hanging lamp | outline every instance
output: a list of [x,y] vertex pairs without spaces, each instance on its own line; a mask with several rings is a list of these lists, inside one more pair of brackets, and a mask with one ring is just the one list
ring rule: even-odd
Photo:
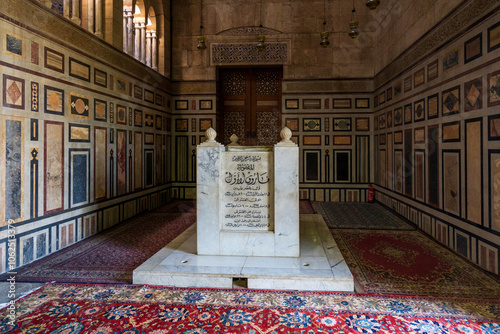
[[265,50],[266,47],[265,42],[265,36],[263,35],[262,16],[262,0],[260,1],[259,16],[259,33],[257,37],[257,44],[256,46],[258,51],[262,51]]
[[206,38],[203,34],[203,0],[200,0],[200,34],[197,39],[198,41],[197,49],[201,51],[202,51],[206,49]]
[[380,3],[380,0],[367,0],[366,2],[366,6],[371,10],[373,10],[377,8]]
[[329,39],[328,41],[329,34],[330,33],[326,31],[326,0],[324,0],[324,17],[323,26],[323,30],[320,35],[321,36],[321,40],[320,45],[325,48],[330,44]]
[[349,24],[350,29],[348,35],[353,39],[355,39],[359,34],[359,21],[355,20],[356,11],[354,5],[354,0],[353,1],[353,7],[351,17],[351,21]]

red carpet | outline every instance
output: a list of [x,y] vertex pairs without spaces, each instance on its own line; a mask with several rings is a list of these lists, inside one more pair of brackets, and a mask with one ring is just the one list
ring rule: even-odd
[[[132,283],[132,271],[166,245],[196,221],[196,215],[188,211],[189,205],[181,203],[170,204],[170,210],[178,213],[150,212],[140,215],[78,243],[30,264],[19,270],[16,277],[17,281],[47,282],[51,281],[66,282],[105,283]],[[188,213],[179,213],[183,210]]]
[[302,214],[312,214],[316,213],[309,200],[300,200],[299,203],[299,213]]
[[[173,201],[153,211],[142,214],[118,225],[30,264],[19,270],[16,279],[21,282],[47,282],[51,281],[83,283],[132,283],[132,271],[175,238],[196,221],[196,200],[184,200],[182,201]],[[300,200],[300,213],[314,213],[312,206],[307,200]],[[3,279],[9,277],[4,275]]]
[[345,230],[331,230],[331,231],[354,277],[357,292],[380,293],[388,293],[476,298],[480,299],[489,298],[500,299],[500,281],[495,277],[478,269],[471,264],[417,231]]
[[499,333],[500,301],[478,301],[463,299],[445,299],[315,292],[276,292],[261,290],[230,290],[174,288],[122,285],[81,285],[49,284],[16,302],[17,311],[15,320],[10,324],[6,308],[0,311],[0,333],[107,333],[111,334],[174,333],[250,333],[254,334],[301,333],[450,333]]

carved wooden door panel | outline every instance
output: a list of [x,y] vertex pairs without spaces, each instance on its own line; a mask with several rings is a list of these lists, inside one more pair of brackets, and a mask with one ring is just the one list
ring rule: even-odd
[[262,68],[254,69],[243,68],[239,69],[219,69],[219,79],[221,99],[221,121],[218,131],[221,135],[222,144],[229,144],[231,135],[236,133],[239,145],[256,146],[272,145],[278,142],[281,123],[281,90],[282,68]]

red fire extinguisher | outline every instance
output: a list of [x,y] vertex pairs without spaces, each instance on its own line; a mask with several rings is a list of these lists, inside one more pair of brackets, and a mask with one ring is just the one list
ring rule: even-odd
[[369,184],[368,193],[368,202],[371,203],[374,201],[374,192],[375,190],[372,184]]

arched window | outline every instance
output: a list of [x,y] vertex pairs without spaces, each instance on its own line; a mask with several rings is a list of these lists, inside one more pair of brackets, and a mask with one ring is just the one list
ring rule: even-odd
[[146,64],[156,70],[158,69],[158,56],[156,24],[156,16],[153,7],[150,7],[148,11],[146,30]]
[[143,0],[124,0],[123,15],[123,51],[127,53],[155,70],[158,70],[158,47],[156,25],[156,16],[154,8],[150,6],[147,11]]

